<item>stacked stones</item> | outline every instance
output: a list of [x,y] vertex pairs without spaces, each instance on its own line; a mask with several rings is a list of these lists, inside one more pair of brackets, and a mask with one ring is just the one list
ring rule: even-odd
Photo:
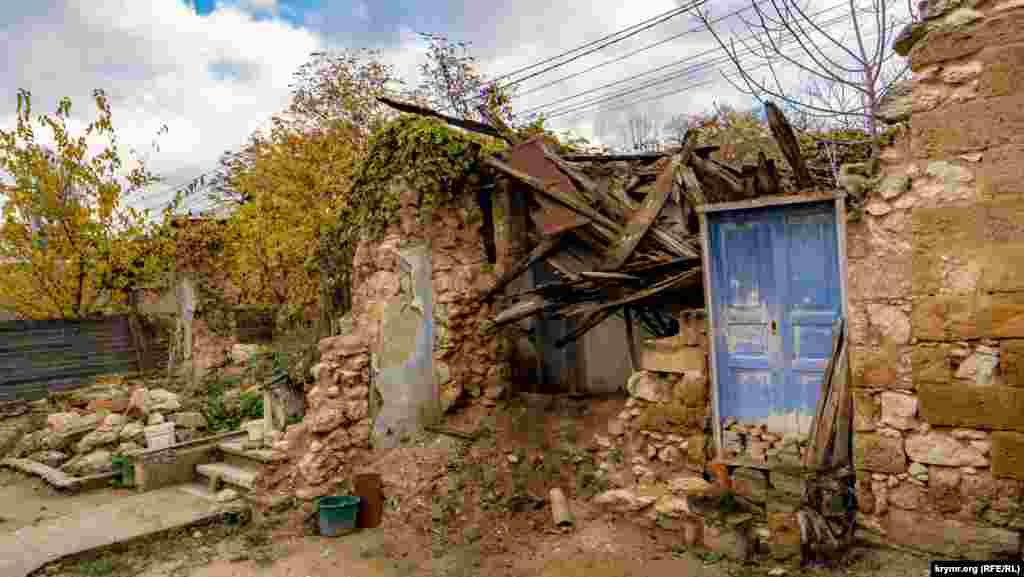
[[1024,354],[1024,280],[1019,263],[1024,229],[1024,139],[1024,85],[1019,80],[1024,61],[1019,31],[1024,27],[1024,8],[1018,2],[931,2],[926,19],[910,29],[897,49],[909,56],[914,80],[886,110],[891,122],[910,120],[908,133],[881,153],[882,173],[869,199],[864,220],[849,227],[850,335],[855,407],[855,460],[860,524],[882,535],[886,542],[915,546],[937,554],[986,559],[1019,552],[1024,519],[1021,482],[1024,478],[1024,385],[1021,368]]
[[24,435],[12,451],[12,456],[27,458],[76,476],[92,475],[111,471],[113,455],[130,455],[143,449],[146,442],[144,432],[147,425],[173,421],[179,430],[179,439],[190,438],[207,427],[206,418],[199,412],[178,410],[182,408],[178,394],[159,388],[136,387],[131,393],[126,386],[101,384],[76,391],[67,397],[65,410],[47,415],[46,428]]
[[355,464],[369,447],[372,422],[369,415],[369,355],[362,335],[357,333],[322,339],[319,344],[321,361],[311,369],[316,383],[307,393],[307,405],[311,409],[302,423],[289,426],[282,438],[272,446],[276,450],[298,456],[292,475],[297,497],[308,500],[327,494],[348,472],[345,466]]
[[723,423],[722,443],[725,456],[731,459],[740,458],[759,463],[776,463],[793,466],[800,466],[807,450],[808,436],[804,434],[783,435],[768,431],[766,424],[743,423],[730,416]]

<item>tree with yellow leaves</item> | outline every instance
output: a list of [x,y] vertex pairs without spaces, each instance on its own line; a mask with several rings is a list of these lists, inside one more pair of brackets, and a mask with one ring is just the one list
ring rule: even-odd
[[[124,204],[124,199],[158,180],[140,163],[127,170],[119,153],[108,100],[102,91],[93,92],[98,117],[76,136],[68,128],[71,106],[70,98],[61,99],[55,114],[32,117],[31,93],[19,90],[16,124],[12,130],[0,130],[0,180],[8,182],[2,187],[3,213],[0,235],[0,306],[23,318],[82,318],[124,307],[133,288],[156,277],[165,270],[167,246],[146,214]],[[42,128],[51,142],[41,142],[35,126]]]
[[358,147],[353,141],[358,138],[343,122],[313,128],[276,117],[268,135],[255,135],[244,153],[248,161],[230,175],[230,186],[246,198],[231,217],[227,232],[226,250],[233,279],[241,291],[241,301],[250,304],[272,304],[284,310],[285,316],[294,318],[319,306],[322,268],[318,256],[321,252],[321,240],[347,190]]

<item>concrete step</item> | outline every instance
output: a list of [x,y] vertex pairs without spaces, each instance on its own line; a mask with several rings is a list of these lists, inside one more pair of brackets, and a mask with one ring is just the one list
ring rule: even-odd
[[214,462],[202,464],[196,466],[196,472],[201,476],[208,480],[214,477],[220,478],[224,483],[250,491],[254,489],[256,481],[259,477],[259,472],[227,463],[223,462]]
[[255,449],[246,449],[244,438],[220,443],[218,447],[224,456],[224,462],[243,468],[254,470],[259,470],[264,465],[283,463],[287,460],[287,455],[267,448]]
[[208,485],[197,482],[193,482],[179,486],[182,491],[191,495],[208,501],[212,503],[217,503],[223,505],[231,504],[234,505],[242,505],[243,492],[232,488],[223,488],[216,492],[211,491]]

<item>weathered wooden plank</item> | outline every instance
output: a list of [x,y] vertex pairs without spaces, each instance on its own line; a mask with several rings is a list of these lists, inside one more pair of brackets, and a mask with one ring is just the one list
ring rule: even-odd
[[511,323],[533,315],[542,313],[548,303],[542,298],[536,297],[516,304],[502,311],[492,320],[495,327]]
[[615,270],[621,267],[625,263],[664,207],[672,190],[672,182],[676,162],[671,162],[663,168],[656,181],[654,193],[648,195],[639,211],[631,218],[621,239],[609,254],[602,267],[605,270]]
[[623,307],[626,327],[626,335],[628,351],[632,371],[636,372],[640,370],[639,359],[633,324],[632,306],[627,305]]
[[805,189],[813,186],[813,182],[805,160],[801,153],[798,141],[791,126],[779,107],[771,102],[766,102],[765,106],[768,122],[774,136],[788,162],[794,171],[798,188]]
[[579,274],[584,278],[603,280],[641,281],[643,279],[634,275],[614,272],[596,271],[586,271]]
[[562,235],[545,238],[525,257],[518,262],[495,281],[495,283],[483,296],[484,299],[490,299],[494,294],[503,289],[513,280],[526,271],[535,263],[545,258],[557,249],[561,245],[562,239]]
[[513,140],[492,126],[482,123],[470,120],[456,118],[442,114],[428,108],[408,103],[401,102],[381,95],[377,100],[382,103],[390,107],[400,111],[419,115],[437,118],[451,125],[468,130],[504,140],[513,143]]
[[641,301],[666,290],[684,286],[699,279],[701,269],[697,267],[670,277],[645,289],[632,293],[625,297],[608,302],[595,304],[572,305],[560,309],[557,313],[563,316],[574,316],[582,314],[587,314],[608,308],[620,306]]
[[834,370],[845,345],[844,338],[844,319],[840,316],[834,323],[831,353],[825,369],[815,413],[811,427],[811,437],[804,461],[804,466],[813,469],[824,466],[824,457],[831,437],[829,431],[835,418],[834,409],[837,402],[833,397],[833,388],[832,384]]

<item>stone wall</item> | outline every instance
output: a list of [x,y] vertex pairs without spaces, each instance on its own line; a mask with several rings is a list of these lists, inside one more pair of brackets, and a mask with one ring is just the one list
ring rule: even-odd
[[[460,403],[493,400],[500,392],[500,364],[497,359],[498,339],[482,332],[483,321],[493,315],[491,305],[482,303],[477,296],[494,282],[493,266],[488,263],[481,237],[482,215],[471,193],[451,205],[437,208],[428,219],[420,219],[416,192],[397,177],[392,184],[402,201],[397,220],[382,236],[359,244],[353,258],[354,284],[352,312],[344,334],[320,341],[321,362],[313,368],[314,381],[307,392],[307,415],[302,423],[290,426],[275,447],[294,456],[290,483],[298,496],[307,499],[322,495],[351,474],[371,446],[392,446],[406,435]],[[428,271],[429,287],[416,286]],[[428,371],[425,381],[417,381],[424,370]]]
[[851,364],[854,376],[855,452],[859,521],[889,542],[922,548],[941,555],[990,558],[1002,552],[1019,552],[1024,519],[1021,498],[1024,475],[1024,390],[1021,367],[1024,356],[1024,91],[1024,6],[1019,2],[933,2],[928,19],[905,38],[920,38],[899,48],[909,52],[913,73],[912,86],[886,109],[894,121],[909,118],[909,127],[893,146],[883,151],[881,176],[867,203],[863,221],[849,224],[848,246]]

